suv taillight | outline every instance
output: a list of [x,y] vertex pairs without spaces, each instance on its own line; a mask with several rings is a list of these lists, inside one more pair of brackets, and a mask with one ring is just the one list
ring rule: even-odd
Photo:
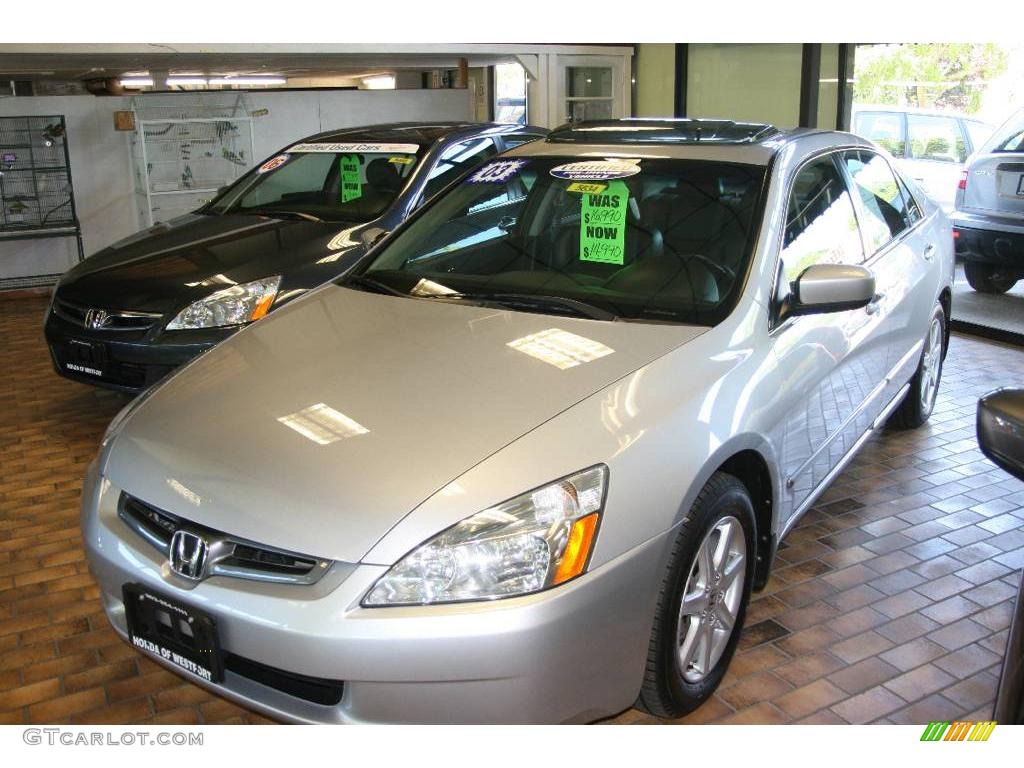
[[961,177],[959,181],[958,188],[960,190],[966,190],[968,176],[968,172],[966,169],[961,172]]

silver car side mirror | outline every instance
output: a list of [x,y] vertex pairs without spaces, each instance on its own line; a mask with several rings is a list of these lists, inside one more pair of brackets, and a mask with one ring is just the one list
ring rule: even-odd
[[806,268],[792,284],[792,290],[784,314],[789,316],[836,312],[867,307],[875,297],[875,278],[871,271],[861,266],[834,264],[817,264]]
[[981,398],[978,403],[976,429],[979,444],[985,456],[1001,468],[1020,479],[1024,479],[1024,389],[1005,388],[994,391]]

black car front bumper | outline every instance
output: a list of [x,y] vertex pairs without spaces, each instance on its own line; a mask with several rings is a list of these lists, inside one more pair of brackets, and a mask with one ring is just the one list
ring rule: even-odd
[[240,326],[233,327],[162,333],[159,329],[142,332],[103,329],[92,330],[59,316],[51,310],[46,316],[45,335],[55,370],[62,376],[80,382],[133,394],[143,391],[173,371],[239,330]]

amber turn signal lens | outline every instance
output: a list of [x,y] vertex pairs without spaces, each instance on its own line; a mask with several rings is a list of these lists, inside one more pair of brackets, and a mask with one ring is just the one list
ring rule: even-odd
[[599,514],[593,513],[575,521],[569,535],[565,551],[557,567],[553,581],[553,585],[560,584],[579,575],[586,565],[596,533]]
[[265,316],[268,312],[276,294],[272,294],[262,298],[256,305],[251,316],[250,320],[255,321]]

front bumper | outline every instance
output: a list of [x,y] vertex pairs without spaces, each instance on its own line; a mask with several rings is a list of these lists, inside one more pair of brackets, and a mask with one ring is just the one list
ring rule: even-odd
[[82,530],[90,566],[100,586],[107,616],[116,630],[126,637],[122,584],[138,582],[215,616],[223,652],[290,674],[322,681],[342,681],[341,701],[335,705],[318,704],[229,669],[222,684],[209,684],[173,665],[172,670],[232,700],[278,719],[298,722],[487,723],[586,722],[621,711],[633,704],[641,685],[667,533],[572,582],[546,593],[486,603],[365,609],[358,603],[387,566],[335,564],[336,571],[312,586],[274,585],[215,576],[192,587],[170,573],[163,555],[142,541],[117,517],[116,504],[120,491],[100,477],[94,462],[83,489]]
[[[51,311],[47,314],[44,330],[54,368],[58,374],[76,381],[119,391],[136,394],[148,388],[180,366],[208,350],[237,331],[238,327],[202,330],[158,335],[155,339],[151,333],[137,333],[105,330],[93,331],[64,319]],[[86,364],[69,352],[73,345],[88,345],[98,350],[99,361],[95,364]]]

